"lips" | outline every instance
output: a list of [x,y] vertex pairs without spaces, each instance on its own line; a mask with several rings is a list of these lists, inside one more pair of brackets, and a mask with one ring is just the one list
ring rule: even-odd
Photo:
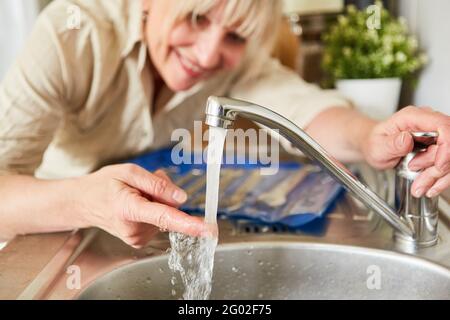
[[175,53],[182,68],[190,77],[194,78],[198,78],[202,76],[205,72],[206,71],[185,57],[177,51],[175,49]]

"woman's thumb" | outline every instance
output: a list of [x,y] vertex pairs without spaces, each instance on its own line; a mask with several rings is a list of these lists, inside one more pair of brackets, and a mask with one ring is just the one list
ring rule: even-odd
[[387,141],[386,145],[388,149],[386,152],[394,158],[406,156],[410,152],[413,150],[414,144],[413,138],[411,134],[407,131],[403,131],[397,134],[389,136],[387,137],[392,141]]

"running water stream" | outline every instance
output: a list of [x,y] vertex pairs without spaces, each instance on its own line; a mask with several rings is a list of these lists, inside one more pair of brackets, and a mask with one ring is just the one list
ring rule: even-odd
[[[211,225],[212,233],[198,238],[192,237],[177,233],[170,233],[169,238],[170,238],[171,248],[169,259],[169,267],[174,273],[179,272],[185,290],[183,296],[184,300],[204,300],[208,299],[211,292],[215,250],[218,242],[218,233],[217,218],[219,185],[220,171],[224,146],[227,130],[222,128],[210,127],[209,132],[209,142],[207,150],[207,175],[205,211],[205,222]],[[172,285],[175,285],[177,279],[175,275],[172,278]],[[172,295],[177,295],[174,290]]]

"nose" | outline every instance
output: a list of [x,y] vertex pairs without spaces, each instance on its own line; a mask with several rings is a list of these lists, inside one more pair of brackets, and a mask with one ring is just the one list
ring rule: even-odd
[[196,50],[197,56],[198,61],[201,67],[205,69],[213,69],[218,67],[222,64],[223,54],[222,52],[223,40],[225,33],[220,27],[211,27],[203,30],[197,40]]

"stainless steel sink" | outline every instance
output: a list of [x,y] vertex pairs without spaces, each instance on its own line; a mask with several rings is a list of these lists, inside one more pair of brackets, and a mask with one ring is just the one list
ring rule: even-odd
[[[314,243],[254,242],[222,245],[218,247],[215,259],[215,266],[211,299],[450,299],[450,270],[428,261],[411,256],[393,252],[342,245],[320,244]],[[171,286],[172,273],[168,268],[168,255],[163,255],[142,260],[123,266],[108,273],[94,281],[79,295],[78,299],[180,299],[184,288]]]

